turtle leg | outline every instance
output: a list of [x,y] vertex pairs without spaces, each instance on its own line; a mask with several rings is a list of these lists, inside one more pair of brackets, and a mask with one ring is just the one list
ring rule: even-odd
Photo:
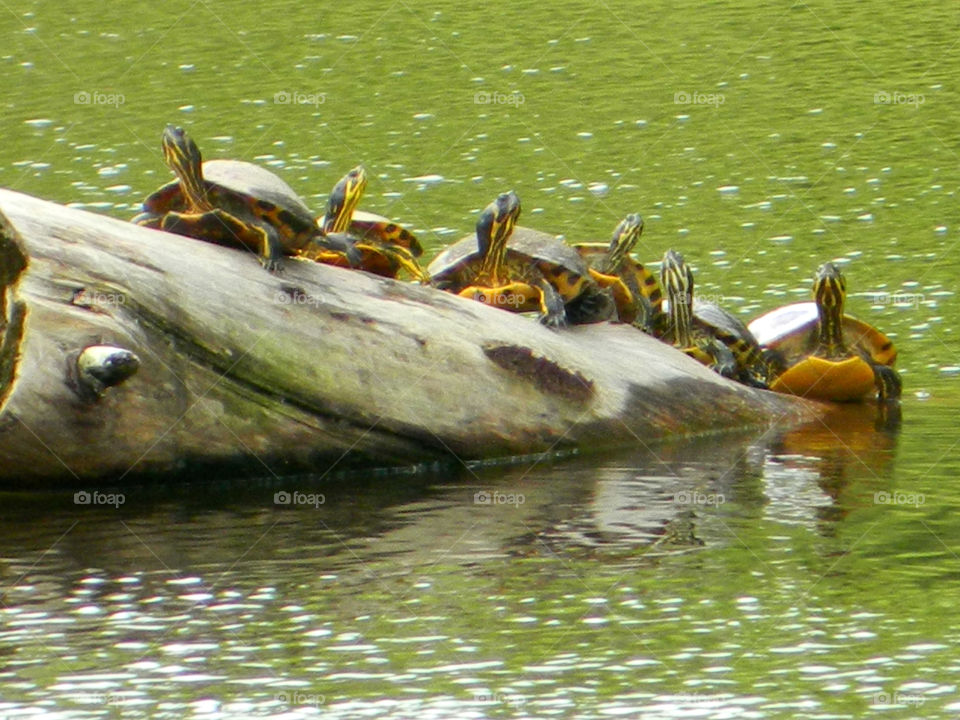
[[541,307],[541,294],[540,289],[522,281],[518,281],[500,285],[489,285],[477,284],[468,286],[457,292],[458,295],[490,306],[515,312],[520,312]]
[[594,323],[615,319],[617,310],[615,301],[609,291],[596,287],[587,287],[575,298],[565,306],[568,323],[573,325]]
[[531,278],[529,282],[517,281],[498,286],[471,285],[458,292],[459,296],[475,300],[491,306],[516,312],[532,309],[531,305],[536,306],[540,313],[539,322],[551,327],[561,327],[568,324],[563,299],[545,278]]
[[764,375],[762,370],[755,367],[745,368],[740,370],[737,378],[742,384],[759,389],[769,389],[769,381]]
[[734,380],[738,379],[738,366],[733,352],[722,342],[714,338],[704,340],[689,348],[683,348],[683,352],[692,357],[724,377]]
[[309,242],[307,246],[300,250],[298,254],[300,257],[324,264],[347,268],[365,267],[368,259],[362,248],[358,245],[347,246],[339,242],[337,237],[332,243],[326,241],[331,236],[319,236]]
[[262,266],[269,272],[279,272],[281,269],[281,261],[282,253],[280,240],[277,231],[269,224],[250,226],[252,230],[262,232],[260,252],[260,261]]
[[875,427],[878,431],[895,432],[899,430],[902,420],[902,414],[899,400],[902,392],[902,382],[899,374],[891,367],[884,365],[873,365],[874,377],[878,392],[878,412]]
[[266,225],[255,225],[244,222],[219,208],[200,213],[189,213],[169,212],[163,217],[160,227],[165,231],[233,247],[240,246],[259,252],[261,264],[270,272],[278,270],[282,253],[279,239],[274,229]]
[[658,326],[658,321],[662,324],[663,316],[655,311],[649,299],[643,295],[637,296],[637,306],[638,310],[636,316],[632,322],[633,326],[643,331],[648,334],[656,336],[662,332],[662,328]]
[[311,260],[319,263],[333,265],[339,267],[351,267],[344,254],[336,251],[323,248],[305,248],[298,256],[302,258]]
[[765,367],[768,380],[772,382],[777,377],[787,370],[787,359],[781,351],[765,347],[761,349],[761,361]]
[[590,268],[590,275],[599,286],[610,290],[617,308],[618,317],[621,322],[631,324],[635,321],[639,311],[636,295],[619,276],[606,274]]
[[874,377],[878,393],[877,396],[879,402],[884,403],[898,402],[902,393],[902,381],[900,375],[891,367],[884,365],[873,365]]
[[544,278],[535,279],[533,287],[540,290],[540,314],[539,321],[546,326],[556,328],[567,326],[565,306],[563,299],[553,286]]
[[[564,297],[561,293],[547,278],[536,265],[525,269],[522,276],[523,283],[527,286],[539,291],[540,311],[539,322],[551,328],[567,327],[568,323]],[[567,288],[568,293],[575,293],[574,288]],[[574,296],[571,294],[567,294],[568,299]]]
[[164,215],[152,212],[141,212],[130,220],[134,224],[155,229],[160,229]]
[[714,359],[711,368],[716,372],[725,377],[732,379],[738,379],[739,371],[735,355],[725,344],[718,340],[714,339],[710,344],[710,348]]
[[412,275],[414,279],[423,284],[429,283],[429,276],[421,266],[412,252],[403,246],[395,246],[388,249],[388,253],[392,254],[395,260],[400,266]]
[[415,280],[425,284],[429,282],[429,277],[420,265],[410,250],[402,246],[380,245],[370,245],[362,242],[357,245],[359,249],[370,252],[374,256],[387,257],[392,267],[389,277],[396,277],[400,268],[404,269],[413,276]]
[[311,240],[311,244],[342,255],[347,261],[350,267],[360,267],[362,264],[363,256],[354,238],[349,233],[330,233],[326,234],[320,234]]

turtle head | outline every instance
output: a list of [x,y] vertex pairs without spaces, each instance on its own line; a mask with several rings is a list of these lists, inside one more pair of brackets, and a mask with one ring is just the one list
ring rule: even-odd
[[199,149],[195,142],[190,138],[182,127],[167,125],[163,132],[162,139],[162,149],[165,163],[176,175],[181,185],[184,195],[190,203],[200,209],[206,209],[206,194],[202,171],[202,157]]
[[694,281],[692,272],[679,252],[669,249],[664,256],[661,267],[661,284],[670,303],[670,323],[675,343],[681,347],[691,347],[692,302],[694,289]]
[[513,231],[521,211],[520,199],[513,190],[501,194],[484,209],[477,221],[476,230],[479,251],[483,259],[480,275],[486,279],[496,279],[505,260],[507,243]]
[[346,232],[350,225],[355,210],[365,191],[368,180],[363,165],[358,165],[347,173],[334,187],[328,199],[322,229],[326,234]]
[[622,220],[614,231],[607,254],[607,266],[611,271],[615,271],[636,245],[643,231],[644,225],[642,217],[638,214],[632,213]]
[[845,279],[839,268],[833,262],[826,262],[819,267],[816,273],[813,289],[814,299],[819,307],[828,308],[837,308],[842,315],[846,294],[846,286]]
[[815,276],[813,288],[813,294],[817,307],[819,319],[819,344],[831,355],[843,353],[842,332],[842,321],[846,290],[845,278],[838,267],[833,262],[826,262],[819,267]]

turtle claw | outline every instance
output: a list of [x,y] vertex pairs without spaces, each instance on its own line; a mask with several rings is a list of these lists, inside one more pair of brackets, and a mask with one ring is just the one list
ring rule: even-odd
[[261,266],[270,273],[275,274],[280,274],[283,270],[283,266],[279,258],[261,258],[260,261]]
[[746,370],[740,372],[738,379],[741,383],[749,387],[759,389],[770,390],[769,382],[758,373]]
[[539,317],[539,322],[544,325],[552,329],[561,329],[567,327],[568,323],[565,315],[555,314],[544,314]]
[[567,326],[569,320],[564,302],[560,296],[556,291],[545,279],[541,279],[537,284],[542,293],[541,302],[541,313],[539,319],[540,322],[548,327],[556,329],[562,328]]
[[363,258],[362,254],[354,245],[350,245],[344,252],[346,258],[352,269],[360,266]]

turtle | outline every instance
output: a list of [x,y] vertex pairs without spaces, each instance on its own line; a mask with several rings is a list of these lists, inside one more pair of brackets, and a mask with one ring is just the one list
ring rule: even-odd
[[814,303],[796,303],[779,308],[752,321],[749,327],[765,350],[773,377],[771,390],[817,399],[841,402],[861,400],[874,393],[881,402],[898,400],[902,391],[902,379],[893,367],[897,353],[891,339],[872,326],[843,313],[846,294],[846,281],[839,267],[830,261],[818,267],[813,284]]
[[[610,285],[612,292],[620,296],[616,298],[620,321],[630,323],[649,333],[655,332],[656,319],[662,315],[662,294],[659,282],[654,274],[631,256],[631,252],[641,236],[644,226],[642,217],[635,213],[627,216],[618,224],[609,243],[579,243],[572,246],[588,264],[591,276],[599,282]],[[612,276],[618,277],[622,285],[629,290],[629,296],[622,293],[620,284],[609,283]]]
[[661,283],[667,298],[663,319],[654,319],[660,338],[675,345],[689,355],[724,376],[754,387],[767,388],[766,362],[760,344],[747,327],[735,316],[720,306],[694,299],[694,274],[679,252],[669,249],[664,256],[661,268]]
[[[423,247],[413,233],[382,216],[355,209],[368,184],[364,166],[356,166],[334,186],[329,196],[323,217],[317,222],[325,236],[338,236],[343,232],[354,239],[356,248],[361,254],[359,268],[381,276],[396,278],[401,269],[405,269],[418,281],[427,282],[429,278],[416,259],[423,255]],[[302,254],[317,261],[340,266],[349,266],[349,262],[344,253],[315,244]]]
[[[429,264],[428,273],[435,286],[493,306],[517,312],[539,310],[540,322],[552,327],[601,321],[612,317],[616,310],[614,303],[600,288],[623,283],[618,277],[595,279],[587,264],[573,247],[546,233],[516,225],[521,209],[520,199],[513,190],[501,194],[481,212],[474,235],[467,236],[444,250]],[[615,293],[631,297],[630,290],[624,287]]]
[[264,267],[272,272],[279,269],[281,255],[297,255],[310,248],[317,247],[342,254],[352,266],[360,263],[361,257],[353,239],[345,233],[324,234],[319,228],[313,215],[289,185],[273,173],[255,164],[233,160],[215,160],[203,162],[199,148],[182,128],[168,124],[162,135],[162,145],[165,161],[178,177],[145,198],[142,212],[133,219],[134,223],[229,246],[242,246],[257,252]]

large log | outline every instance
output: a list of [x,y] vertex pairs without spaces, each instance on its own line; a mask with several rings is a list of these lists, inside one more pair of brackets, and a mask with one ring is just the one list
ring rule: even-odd
[[[264,272],[251,254],[152,230],[0,189],[0,209],[22,236],[22,246],[8,226],[0,239],[0,280],[3,284],[3,344],[0,348],[0,482],[26,488],[47,484],[120,483],[151,476],[250,472],[264,475],[406,465],[455,458],[463,460],[558,450],[647,444],[666,437],[809,420],[821,412],[820,406],[728,382],[675,350],[625,325],[600,324],[553,332],[531,320],[422,286],[289,258],[279,276]],[[79,350],[100,343],[131,349],[142,361],[137,374],[97,398],[78,392],[75,362]]]

